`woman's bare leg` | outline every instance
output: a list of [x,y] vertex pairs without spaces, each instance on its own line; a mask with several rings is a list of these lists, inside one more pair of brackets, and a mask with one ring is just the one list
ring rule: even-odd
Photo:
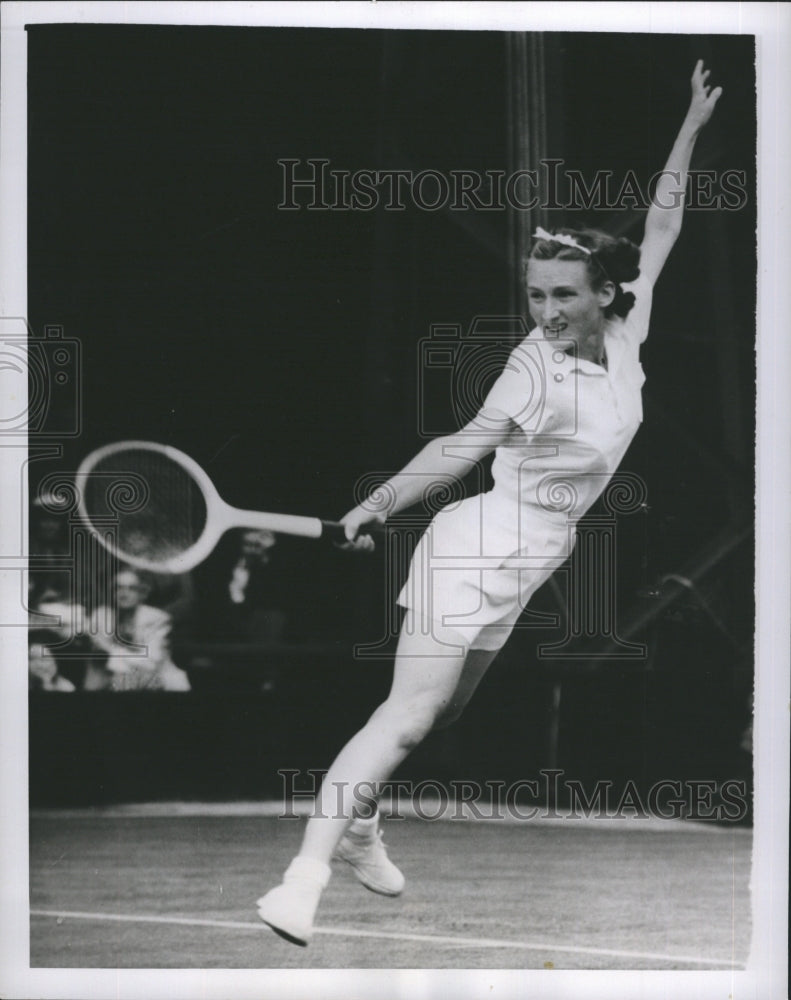
[[[361,803],[360,788],[368,801],[374,797],[376,785],[386,780],[395,768],[439,721],[450,721],[459,714],[496,654],[481,650],[469,654],[468,643],[457,633],[434,626],[428,634],[423,633],[421,618],[408,611],[403,624],[396,657],[392,687],[387,700],[377,708],[365,726],[343,748],[324,779],[313,816],[309,819],[300,852],[284,874],[283,883],[258,900],[258,914],[274,931],[294,943],[305,946],[311,938],[316,907],[330,877],[329,861]],[[354,866],[361,881],[375,891],[397,896],[403,886],[402,874],[388,861],[372,830],[350,831],[352,855],[344,846],[343,858]]]
[[364,727],[347,743],[331,766],[323,782],[316,805],[315,815],[309,820],[299,855],[327,863],[360,802],[360,789],[364,789],[363,798],[371,792],[371,786],[384,781],[433,728],[436,720],[455,706],[454,697],[463,674],[468,650],[467,643],[460,635],[449,630],[443,633],[436,626],[426,635],[419,619],[411,610],[404,619],[395,661],[393,681],[387,700],[376,709]]
[[469,649],[459,681],[447,708],[436,718],[434,729],[440,729],[450,725],[459,718],[487,671],[489,667],[501,650]]

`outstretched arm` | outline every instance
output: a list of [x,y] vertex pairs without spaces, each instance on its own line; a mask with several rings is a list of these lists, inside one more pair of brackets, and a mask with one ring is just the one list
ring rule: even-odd
[[[371,549],[374,541],[363,531],[366,524],[385,522],[387,516],[401,511],[421,501],[430,487],[461,480],[482,459],[507,439],[513,427],[510,417],[488,408],[458,432],[431,440],[398,474],[390,479],[366,502],[356,507],[342,518],[350,548]],[[377,492],[386,503],[380,504],[375,502]]]
[[711,71],[704,69],[703,60],[698,60],[691,79],[692,96],[688,111],[656,188],[651,206],[646,219],[644,239],[641,245],[640,272],[653,286],[681,230],[684,208],[684,195],[691,156],[698,134],[709,120],[722,92],[721,86],[713,90],[705,83]]

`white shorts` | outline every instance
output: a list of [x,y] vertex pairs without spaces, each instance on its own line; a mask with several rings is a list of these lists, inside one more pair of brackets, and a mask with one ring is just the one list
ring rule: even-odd
[[502,499],[493,492],[469,498],[438,513],[416,546],[407,579],[397,598],[398,604],[462,636],[473,649],[498,650],[504,645],[531,596],[569,556],[575,537],[573,526],[563,519],[552,521]]

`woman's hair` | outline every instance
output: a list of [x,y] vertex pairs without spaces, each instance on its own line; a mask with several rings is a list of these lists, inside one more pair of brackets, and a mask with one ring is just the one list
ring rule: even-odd
[[570,237],[579,247],[572,246],[554,239],[536,238],[527,260],[545,260],[556,259],[582,262],[586,264],[589,280],[593,289],[598,290],[608,281],[615,283],[615,296],[611,304],[604,309],[605,316],[627,317],[636,299],[633,293],[623,291],[621,284],[635,281],[639,274],[640,249],[633,243],[624,237],[616,238],[598,230],[587,229],[579,230],[560,228],[553,235]]

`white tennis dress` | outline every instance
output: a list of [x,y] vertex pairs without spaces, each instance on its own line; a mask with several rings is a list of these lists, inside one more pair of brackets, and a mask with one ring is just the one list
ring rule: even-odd
[[623,288],[635,293],[636,302],[626,318],[612,317],[606,321],[604,340],[608,368],[574,357],[560,348],[569,344],[545,339],[537,328],[511,354],[505,368],[484,401],[478,420],[484,428],[488,412],[507,415],[516,427],[509,441],[496,449],[492,470],[494,485],[490,491],[447,506],[436,515],[416,547],[407,579],[397,599],[399,604],[462,635],[473,648],[500,649],[533,593],[569,555],[575,541],[575,525],[610,482],[642,420],[641,390],[645,378],[639,359],[639,346],[647,337],[652,291],[651,285],[640,280]]

